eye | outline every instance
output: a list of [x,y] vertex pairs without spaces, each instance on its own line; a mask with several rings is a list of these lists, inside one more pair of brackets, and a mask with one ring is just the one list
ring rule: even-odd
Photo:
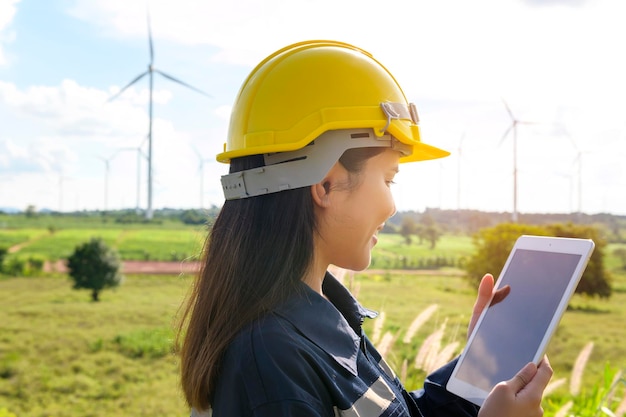
[[385,181],[387,186],[390,186],[396,184],[396,182],[392,180],[387,180]]

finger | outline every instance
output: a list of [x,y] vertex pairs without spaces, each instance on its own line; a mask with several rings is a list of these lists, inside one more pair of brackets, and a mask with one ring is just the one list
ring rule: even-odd
[[474,305],[472,314],[468,328],[468,334],[471,334],[480,315],[483,309],[486,307],[490,300],[493,292],[493,285],[494,283],[493,276],[487,273],[482,279],[479,286],[477,299]]
[[532,384],[539,387],[542,391],[548,384],[553,375],[553,371],[546,355],[544,357],[537,367],[537,372],[533,379]]
[[507,383],[516,394],[520,391],[533,380],[534,376],[537,374],[538,370],[537,366],[532,362],[523,367],[514,377],[510,379]]
[[494,277],[490,274],[485,274],[481,280],[479,285],[477,298],[473,310],[473,315],[479,315],[482,311],[487,305],[491,299],[493,294],[494,282]]
[[490,306],[496,305],[497,304],[504,300],[509,294],[512,288],[508,285],[505,286],[497,290],[494,294]]

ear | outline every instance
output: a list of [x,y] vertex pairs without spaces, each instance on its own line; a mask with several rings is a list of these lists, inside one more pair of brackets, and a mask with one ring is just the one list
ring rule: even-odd
[[314,202],[317,206],[325,208],[329,206],[330,201],[329,198],[330,187],[330,183],[325,177],[322,182],[312,185],[311,188],[312,197]]
[[342,167],[337,161],[322,180],[318,183],[311,186],[311,190],[313,201],[320,207],[327,208],[330,204],[330,194],[336,185],[340,180]]

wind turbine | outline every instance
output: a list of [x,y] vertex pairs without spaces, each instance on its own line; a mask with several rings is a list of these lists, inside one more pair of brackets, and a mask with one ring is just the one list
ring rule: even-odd
[[577,184],[578,191],[577,195],[578,199],[577,215],[580,221],[582,214],[582,165],[583,159],[581,155],[591,153],[588,149],[587,151],[581,150],[573,136],[568,132],[570,131],[563,126],[559,126],[559,130],[567,137],[575,150],[576,154],[575,158],[572,162],[572,166],[577,166],[577,178],[578,186]]
[[170,80],[208,97],[212,96],[199,89],[159,70],[154,67],[154,52],[149,13],[148,12],[147,22],[150,59],[147,70],[138,75],[116,94],[109,98],[109,102],[120,96],[124,91],[147,75],[149,82],[149,115],[148,138],[148,150],[147,154],[148,166],[148,185],[146,219],[150,220],[153,216],[153,208],[152,204],[153,194],[152,156],[153,152],[152,141],[153,98],[153,93],[154,73],[157,73],[165,78]]
[[63,195],[63,189],[65,180],[72,180],[73,178],[62,175],[64,174],[60,168],[58,172],[59,176],[58,186],[59,190],[59,210],[58,208],[59,213],[63,213],[63,203],[64,199]]
[[573,146],[576,151],[576,156],[572,164],[573,165],[577,165],[578,173],[577,172],[578,188],[578,202],[577,215],[580,221],[582,214],[582,154],[584,153],[578,146],[576,142],[572,136],[571,136],[567,130],[564,130],[566,134]]
[[142,150],[144,144],[147,139],[147,136],[138,147],[128,147],[120,148],[119,151],[135,151],[137,154],[137,165],[136,196],[136,214],[140,214],[140,201],[141,167],[141,161],[142,157],[146,158],[146,156]]
[[197,156],[199,161],[198,170],[200,174],[200,208],[204,210],[204,165],[206,162],[210,162],[213,160],[204,158],[196,147],[192,145],[192,147]]
[[459,141],[458,147],[457,158],[457,197],[456,195],[457,203],[457,213],[460,213],[461,205],[460,200],[461,202],[461,175],[462,153],[462,145],[465,138],[465,132],[463,132]]
[[575,188],[573,184],[575,175],[572,173],[566,173],[559,170],[554,170],[550,173],[558,177],[565,178],[569,183],[569,209],[570,213],[573,213],[574,189]]
[[104,212],[106,213],[108,210],[108,193],[109,183],[110,163],[111,159],[116,155],[114,154],[108,158],[106,158],[99,156],[97,158],[103,161],[105,165],[105,171],[104,192]]
[[518,197],[518,185],[517,176],[518,172],[517,163],[517,126],[520,124],[534,124],[533,122],[523,121],[516,118],[504,99],[502,99],[505,107],[511,119],[511,125],[507,129],[503,135],[498,146],[501,146],[511,131],[513,134],[513,203],[512,222],[516,223],[518,219],[517,203]]

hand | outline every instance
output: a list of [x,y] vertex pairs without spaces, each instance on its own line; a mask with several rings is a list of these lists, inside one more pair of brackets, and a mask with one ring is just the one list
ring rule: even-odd
[[541,406],[542,395],[544,390],[552,376],[553,371],[546,356],[537,367],[532,363],[528,364],[511,379],[495,386],[486,399],[478,415],[480,417],[539,417],[543,416],[543,410]]
[[505,286],[494,293],[494,277],[490,274],[485,274],[480,283],[478,291],[478,295],[474,306],[472,315],[468,329],[468,336],[472,333],[477,321],[487,304],[491,301],[490,305],[494,305],[502,301],[510,292],[510,286]]

